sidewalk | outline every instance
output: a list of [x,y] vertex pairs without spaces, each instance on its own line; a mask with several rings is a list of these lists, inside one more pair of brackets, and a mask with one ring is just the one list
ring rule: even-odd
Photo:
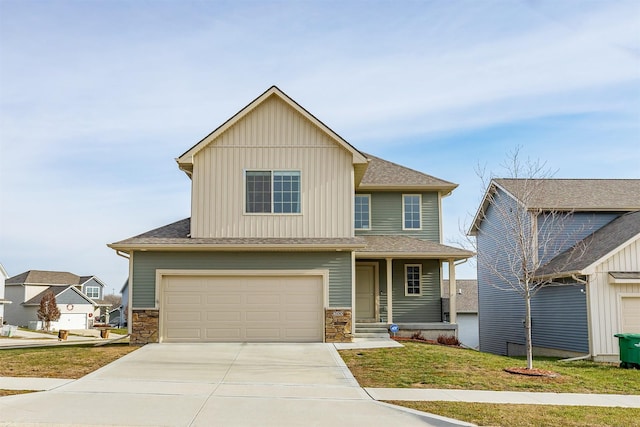
[[[524,392],[436,389],[384,388],[363,388],[369,396],[375,400],[380,401],[400,400],[405,401],[445,401],[508,404],[564,405],[571,406],[585,406],[608,407],[640,408],[640,395],[555,393],[541,392]],[[50,390],[75,381],[67,379],[0,377],[0,389],[41,391]]]
[[510,404],[562,405],[573,406],[620,407],[629,408],[640,408],[640,395],[594,394],[562,393],[536,392],[493,391],[473,390],[387,388],[363,388],[374,400],[429,401],[441,401]]
[[105,342],[119,338],[123,338],[123,335],[111,333],[108,339],[104,339],[100,338],[100,331],[92,329],[86,330],[70,330],[66,341],[59,340],[57,334],[50,334],[41,332],[24,330],[18,329],[13,337],[0,337],[0,350],[14,348],[25,348],[32,347],[65,345],[90,344]]

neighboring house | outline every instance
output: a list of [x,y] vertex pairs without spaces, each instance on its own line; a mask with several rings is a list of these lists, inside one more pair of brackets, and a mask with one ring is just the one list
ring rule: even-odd
[[[463,280],[456,280],[457,310],[458,340],[464,345],[471,348],[478,349],[479,345],[478,308],[478,287],[477,280]],[[449,280],[443,280],[443,308],[444,318],[448,320],[449,314]]]
[[2,264],[0,264],[0,327],[2,326],[4,319],[4,304],[11,304],[12,301],[5,299],[5,280],[9,277],[7,273]]
[[[588,355],[595,360],[617,362],[619,350],[616,333],[640,333],[640,180],[549,179],[540,181],[540,191],[525,208],[530,222],[531,238],[534,243],[547,231],[559,238],[551,246],[537,241],[539,256],[544,265],[534,273],[537,277],[552,279],[555,285],[543,288],[532,300],[532,340],[535,355],[572,356]],[[478,262],[480,350],[500,354],[516,355],[524,353],[524,303],[522,298],[514,293],[498,290],[491,284],[503,284],[492,271]],[[506,242],[510,233],[504,229],[495,204],[510,206],[523,205],[519,193],[523,187],[522,179],[494,179],[490,185],[470,231],[477,239],[479,256],[489,256],[496,260],[496,264],[505,264],[509,253],[500,242]],[[545,224],[544,218],[551,211],[566,212],[562,228],[557,230]],[[543,253],[543,249],[554,249],[549,253]]]
[[121,328],[126,327],[127,323],[128,313],[127,315],[128,307],[128,301],[129,297],[128,286],[128,278],[124,284],[120,292],[121,296],[121,301],[120,305],[116,308],[110,311],[110,318],[109,323],[112,325],[116,325]]
[[471,257],[474,253],[442,244],[441,200],[455,189],[457,185],[360,152],[281,91],[273,86],[177,159],[178,165],[192,181],[191,217],[109,245],[121,255],[129,257],[130,328],[132,343],[216,341],[351,341],[354,320],[381,323],[383,332],[389,323],[398,323],[402,329],[434,330],[455,333],[455,310],[452,314],[453,325],[442,321],[441,280],[444,267],[455,278],[454,262]]
[[39,326],[37,312],[41,300],[45,293],[50,290],[55,293],[57,305],[61,312],[61,316],[59,320],[50,324],[53,329],[85,329],[92,326],[96,318],[100,316],[100,310],[107,305],[102,300],[104,285],[96,276],[80,276],[67,272],[62,272],[31,270],[6,279],[6,295],[13,301],[12,305],[7,307],[5,316],[8,323],[26,327]]

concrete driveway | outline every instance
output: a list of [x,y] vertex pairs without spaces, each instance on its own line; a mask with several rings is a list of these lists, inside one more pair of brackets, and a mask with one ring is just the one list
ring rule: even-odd
[[0,398],[0,425],[37,424],[60,425],[181,426],[326,426],[330,425],[405,426],[438,426],[469,425],[415,411],[406,410],[372,400],[357,383],[331,344],[239,344],[156,344],[148,345],[83,378],[50,391]]

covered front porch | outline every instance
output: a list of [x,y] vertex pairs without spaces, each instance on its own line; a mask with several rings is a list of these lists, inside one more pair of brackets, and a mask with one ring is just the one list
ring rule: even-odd
[[[395,324],[400,328],[399,336],[407,336],[419,331],[428,339],[435,339],[439,335],[456,335],[456,263],[474,256],[472,252],[410,237],[400,236],[365,236],[367,247],[355,252],[355,281],[353,301],[355,302],[355,334],[376,323],[380,327]],[[443,308],[443,285],[442,280],[446,270],[450,281],[447,309],[449,315],[445,316]]]

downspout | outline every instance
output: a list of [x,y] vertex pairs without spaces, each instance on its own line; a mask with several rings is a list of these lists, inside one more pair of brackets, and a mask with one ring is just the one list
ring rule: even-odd
[[588,337],[589,343],[589,353],[585,356],[576,357],[567,359],[559,360],[562,362],[567,362],[586,359],[593,359],[593,350],[592,346],[593,340],[592,336],[591,315],[590,297],[589,286],[589,281],[579,278],[575,273],[571,274],[571,278],[577,282],[584,285],[586,294],[587,318]]
[[116,254],[128,260],[130,259],[130,257],[129,253],[120,251],[121,250],[116,250]]

